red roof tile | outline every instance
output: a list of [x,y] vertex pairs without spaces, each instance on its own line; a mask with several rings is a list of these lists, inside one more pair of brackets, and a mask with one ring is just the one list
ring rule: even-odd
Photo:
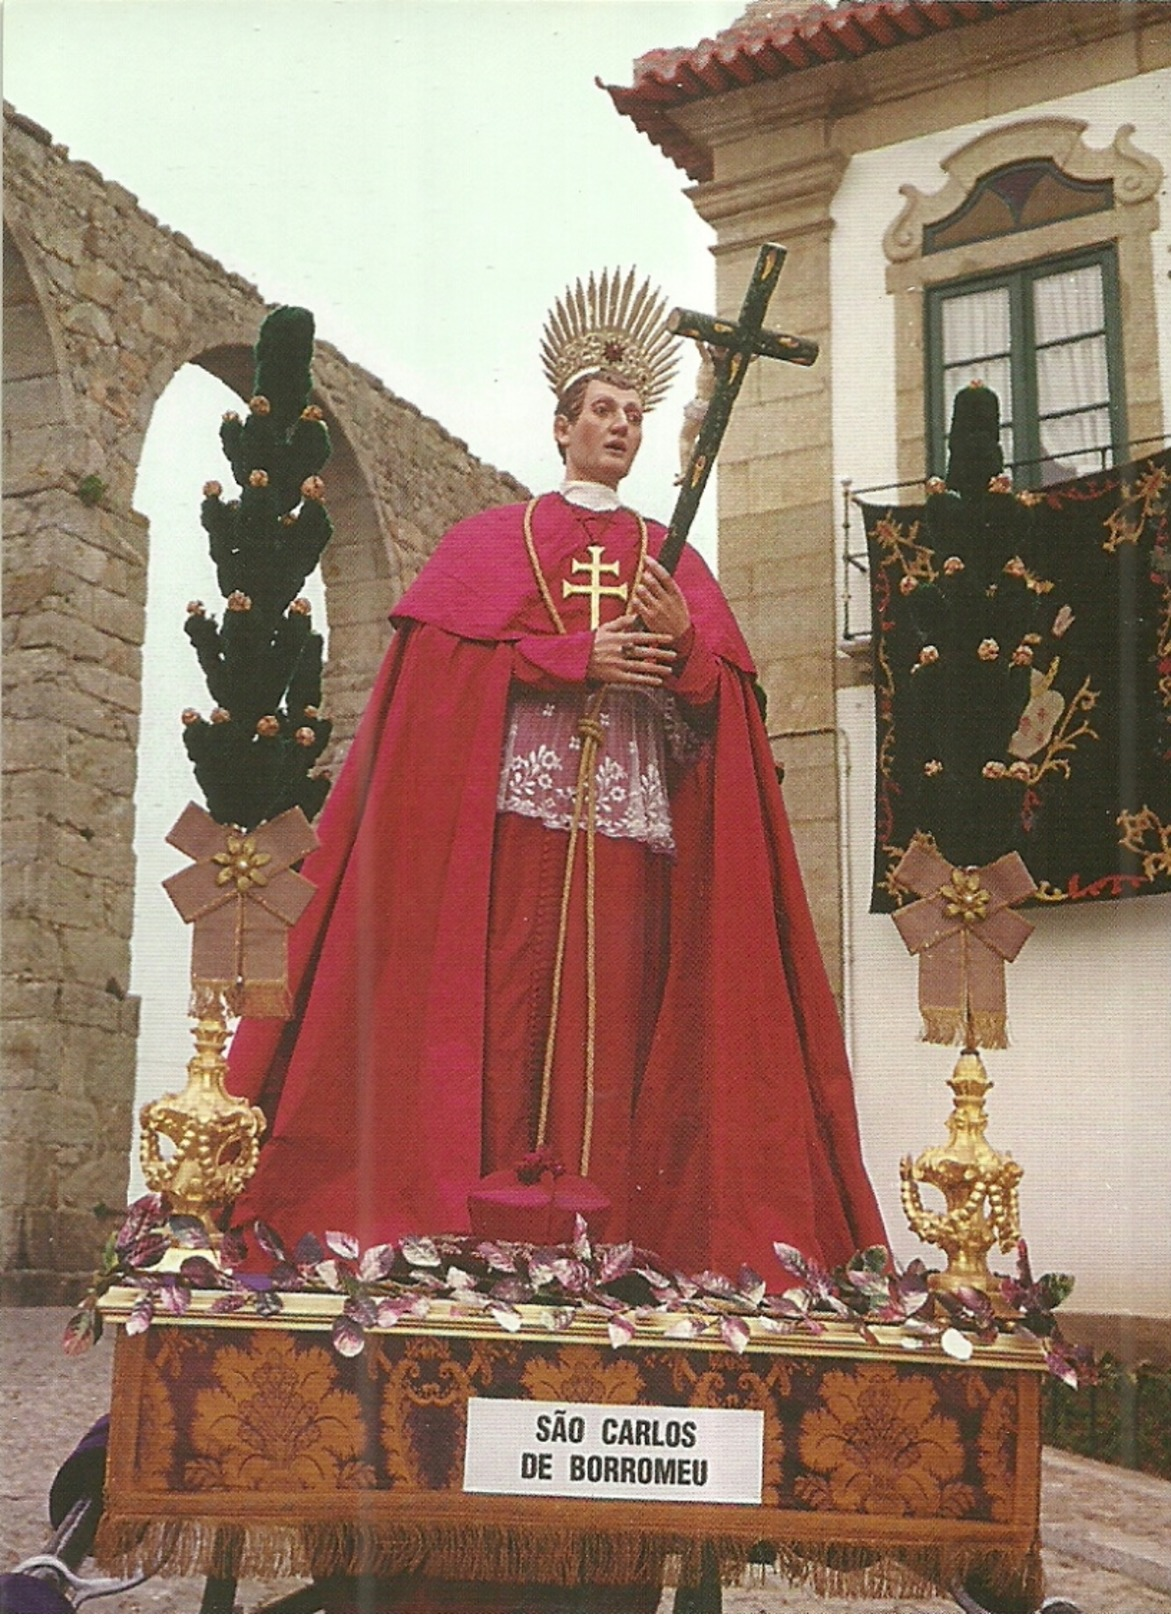
[[1030,0],[839,0],[838,5],[816,4],[797,14],[747,16],[730,28],[692,48],[652,50],[636,60],[632,86],[605,86],[620,114],[628,116],[643,133],[694,180],[711,179],[710,156],[683,133],[670,118],[666,110],[748,85],[773,80],[831,61],[852,59],[1019,9]]

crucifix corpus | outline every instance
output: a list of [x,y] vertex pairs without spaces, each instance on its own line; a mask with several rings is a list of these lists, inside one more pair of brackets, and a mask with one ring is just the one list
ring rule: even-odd
[[758,355],[808,367],[816,361],[820,348],[816,341],[766,329],[762,323],[788,251],[783,246],[766,242],[761,248],[736,322],[684,309],[672,309],[666,324],[675,335],[692,338],[718,351],[716,384],[694,446],[659,559],[671,573],[676,568],[751,358]]

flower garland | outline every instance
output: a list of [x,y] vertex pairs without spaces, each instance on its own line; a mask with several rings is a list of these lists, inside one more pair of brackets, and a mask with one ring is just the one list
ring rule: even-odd
[[[974,1343],[991,1344],[1003,1333],[1042,1343],[1048,1369],[1071,1388],[1086,1386],[1099,1379],[1093,1352],[1065,1341],[1053,1313],[1074,1288],[1072,1276],[1048,1273],[1034,1279],[1025,1240],[1016,1243],[1017,1275],[1000,1277],[1002,1298],[1014,1312],[1008,1320],[997,1314],[986,1295],[968,1288],[952,1293],[931,1287],[932,1272],[918,1258],[900,1270],[882,1245],[868,1248],[829,1272],[786,1243],[774,1243],[775,1256],[797,1283],[779,1294],[746,1265],[734,1279],[714,1272],[686,1276],[631,1243],[593,1244],[579,1215],[574,1241],[557,1247],[478,1239],[469,1235],[416,1236],[364,1249],[344,1231],[304,1236],[290,1253],[273,1230],[258,1220],[251,1229],[256,1242],[273,1263],[267,1276],[246,1275],[243,1232],[224,1236],[219,1263],[207,1254],[207,1231],[200,1220],[170,1211],[163,1197],[151,1193],[132,1204],[120,1229],[106,1243],[89,1291],[64,1331],[65,1352],[81,1354],[102,1336],[101,1298],[115,1285],[139,1289],[124,1326],[130,1336],[147,1330],[157,1314],[183,1317],[196,1290],[217,1293],[209,1308],[213,1316],[250,1310],[263,1317],[278,1315],[286,1293],[328,1294],[345,1299],[332,1327],[333,1347],[347,1357],[361,1353],[367,1331],[425,1319],[443,1301],[481,1314],[505,1332],[518,1332],[527,1323],[518,1306],[535,1306],[540,1329],[561,1332],[576,1320],[602,1320],[615,1349],[656,1326],[667,1341],[718,1337],[733,1352],[744,1352],[755,1330],[773,1336],[823,1335],[832,1321],[852,1328],[866,1343],[877,1343],[874,1326],[898,1327],[904,1347],[934,1345],[958,1361],[971,1358]],[[193,1248],[174,1270],[158,1268],[167,1252]]]

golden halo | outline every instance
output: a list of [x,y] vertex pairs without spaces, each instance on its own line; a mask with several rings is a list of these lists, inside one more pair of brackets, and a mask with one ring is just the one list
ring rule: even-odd
[[598,280],[592,272],[584,289],[580,279],[557,300],[545,323],[541,347],[543,367],[552,390],[558,399],[575,379],[588,372],[610,366],[628,376],[641,397],[644,410],[649,411],[663,398],[676,371],[678,342],[665,325],[666,300],[646,279],[636,292],[633,266],[623,279],[621,270],[602,271]]

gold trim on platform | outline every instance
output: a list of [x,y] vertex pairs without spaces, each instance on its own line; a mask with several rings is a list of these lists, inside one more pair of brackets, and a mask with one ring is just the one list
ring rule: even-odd
[[[958,1362],[923,1338],[923,1347],[913,1347],[899,1326],[867,1325],[873,1343],[848,1324],[827,1320],[822,1335],[799,1331],[782,1337],[766,1331],[750,1318],[741,1317],[751,1332],[744,1354],[808,1358],[841,1357],[957,1367]],[[555,1332],[542,1324],[544,1306],[519,1304],[513,1306],[523,1321],[519,1330],[510,1333],[496,1326],[488,1316],[449,1300],[435,1299],[425,1322],[413,1317],[391,1327],[367,1327],[367,1336],[437,1336],[486,1339],[495,1342],[589,1343],[609,1346],[608,1315],[577,1317],[563,1329]],[[346,1301],[342,1295],[330,1293],[281,1293],[281,1312],[263,1317],[252,1311],[214,1314],[213,1306],[222,1293],[193,1291],[189,1308],[181,1317],[156,1313],[150,1329],[275,1330],[320,1331],[332,1325]],[[663,1311],[636,1323],[636,1333],[628,1345],[634,1349],[684,1349],[727,1354],[730,1348],[719,1335],[717,1314],[711,1317],[710,1335],[685,1339],[666,1338],[667,1329],[688,1316]],[[1003,1334],[993,1345],[974,1342],[970,1366],[1045,1372],[1045,1351],[1038,1342]],[[137,1289],[115,1285],[102,1297],[101,1310],[107,1325],[125,1325],[140,1294]]]

